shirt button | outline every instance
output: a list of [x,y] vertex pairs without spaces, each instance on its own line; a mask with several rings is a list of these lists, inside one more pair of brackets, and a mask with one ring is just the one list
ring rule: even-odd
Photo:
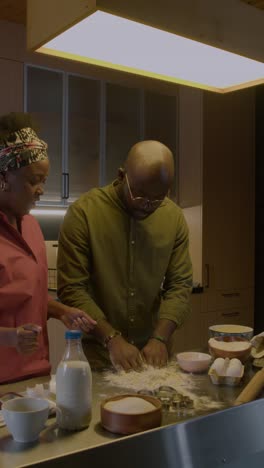
[[135,243],[134,239],[133,241],[132,239],[131,244],[134,245]]
[[133,292],[131,292],[130,295],[132,297],[136,294]]
[[133,317],[129,317],[131,318],[129,319],[132,324],[134,322],[134,318]]

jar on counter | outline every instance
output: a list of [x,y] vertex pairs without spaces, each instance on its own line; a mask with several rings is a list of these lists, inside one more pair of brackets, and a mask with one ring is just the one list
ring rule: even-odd
[[57,423],[60,428],[68,430],[80,430],[87,427],[91,420],[92,390],[92,376],[90,366],[84,354],[81,341],[81,332],[77,330],[69,330],[65,332],[66,345],[64,354],[61,362],[59,363],[56,374],[56,402],[58,410],[57,413]]

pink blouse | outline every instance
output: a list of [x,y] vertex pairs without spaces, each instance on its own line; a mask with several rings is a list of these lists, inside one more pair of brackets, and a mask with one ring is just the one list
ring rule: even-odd
[[47,321],[48,288],[47,281],[48,277],[46,253],[44,239],[39,225],[33,216],[27,215],[22,218],[21,225],[21,234],[11,226],[4,214],[0,211],[0,327],[16,327],[28,323],[33,323],[42,326],[42,331],[39,338],[40,345],[37,351],[30,355],[19,354],[14,347],[0,346],[0,383],[20,379],[31,376],[48,375],[50,370],[48,344]]

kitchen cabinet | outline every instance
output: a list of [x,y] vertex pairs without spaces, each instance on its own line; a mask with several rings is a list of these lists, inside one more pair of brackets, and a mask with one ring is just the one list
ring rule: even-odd
[[254,134],[254,89],[249,89],[220,96],[210,93],[204,93],[203,106],[203,236],[204,267],[207,269],[205,282],[213,289],[245,289],[254,286]]
[[0,71],[1,69],[0,78],[0,116],[10,112],[23,112],[23,64],[19,62],[1,58],[0,61]]
[[33,117],[39,127],[39,134],[42,139],[48,143],[48,152],[52,169],[47,180],[45,188],[45,193],[42,198],[43,203],[53,202],[57,203],[61,201],[62,185],[62,175],[63,170],[62,163],[63,139],[63,129],[62,125],[63,117],[63,84],[64,80],[62,72],[56,71],[30,66],[25,68],[26,84],[26,93],[25,97],[26,109]]
[[[49,153],[52,169],[40,205],[66,205],[93,187],[110,183],[116,178],[118,168],[122,166],[129,150],[138,141],[146,139],[155,139],[167,144],[176,156],[177,122],[177,97],[146,91],[140,88],[134,88],[74,74],[59,70],[49,69],[32,65],[25,65],[25,110],[33,114],[40,127],[39,135],[49,143]],[[176,189],[174,184],[172,195],[175,195]]]
[[99,184],[99,162],[100,86],[99,81],[78,76],[60,71],[32,66],[26,66],[26,94],[25,98],[26,110],[31,113],[40,127],[39,134],[48,144],[48,151],[52,169],[45,188],[45,193],[42,198],[40,204],[64,204],[67,200],[72,201],[92,187]]
[[[177,134],[178,136],[177,127],[177,96],[170,96],[147,91],[144,94],[144,140],[156,140],[161,142],[170,148],[175,158],[175,167],[177,167]],[[176,171],[170,195],[172,198],[176,198],[177,184],[177,169]]]
[[82,193],[89,190],[95,185],[99,185],[99,156],[100,134],[100,81],[68,74],[68,111],[66,116],[67,120],[66,137],[66,146],[65,173],[68,174],[68,192],[65,197],[71,201],[77,198]]
[[194,280],[203,285],[204,291],[201,297],[201,322],[200,329],[202,346],[210,323],[237,323],[252,326],[254,318],[254,157],[254,115],[255,89],[249,89],[223,95],[180,87],[179,92],[179,203],[182,207],[190,230],[190,250],[194,266]]
[[140,116],[141,108],[141,93],[140,89],[134,88],[128,88],[116,84],[106,83],[105,88],[105,167],[103,180],[107,183],[111,183],[117,176],[117,169],[122,166],[131,147],[141,139],[143,139],[143,134]]
[[179,352],[193,350],[202,346],[204,347],[208,339],[202,342],[201,337],[205,335],[202,332],[201,310],[202,298],[202,294],[191,294],[191,312],[187,318],[181,328],[177,329],[173,334],[170,340],[169,345],[169,354],[172,356]]
[[214,313],[217,308],[222,310],[222,315],[217,320],[228,319],[228,310],[239,313],[231,318],[244,325],[252,325],[254,318],[254,260],[255,190],[254,186],[255,174],[254,167],[255,163],[254,138],[255,134],[254,117],[255,89],[249,89],[220,96],[209,93],[204,93],[203,104],[203,241],[203,262],[205,293],[203,310]]

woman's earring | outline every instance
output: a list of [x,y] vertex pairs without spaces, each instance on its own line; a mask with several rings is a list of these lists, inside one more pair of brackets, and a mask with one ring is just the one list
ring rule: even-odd
[[3,192],[7,190],[7,185],[5,181],[1,181],[0,184],[0,190]]

